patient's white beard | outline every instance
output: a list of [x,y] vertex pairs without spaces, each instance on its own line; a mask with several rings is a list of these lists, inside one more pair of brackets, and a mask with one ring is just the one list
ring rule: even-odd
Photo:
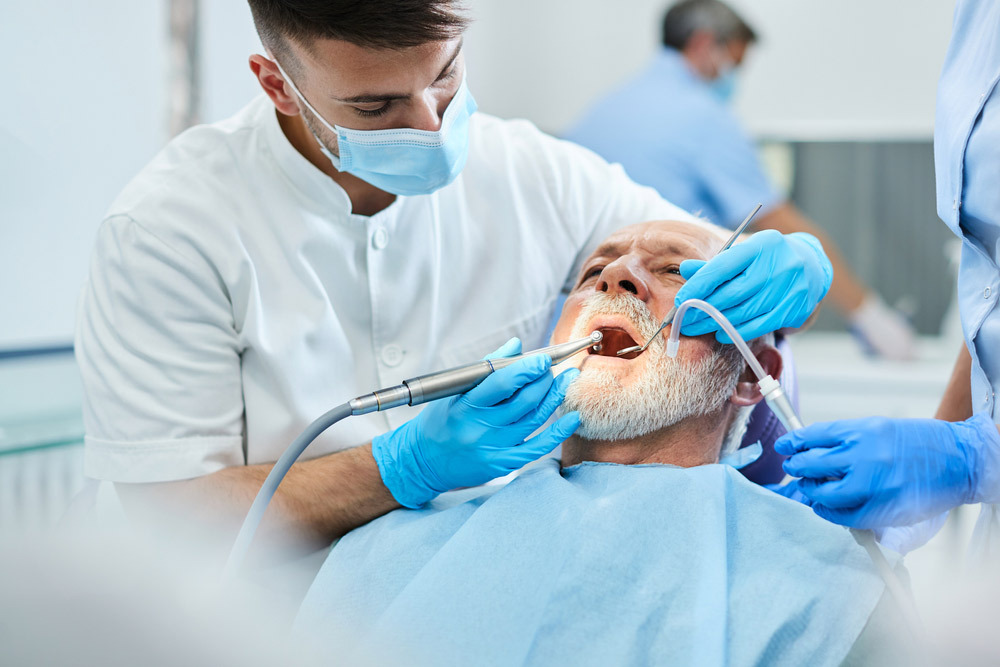
[[[581,424],[575,434],[583,439],[612,441],[638,437],[675,424],[687,418],[704,415],[720,410],[736,387],[744,363],[739,355],[728,354],[730,346],[717,350],[694,364],[681,365],[677,359],[666,356],[664,336],[662,334],[642,355],[648,357],[643,373],[627,387],[623,387],[610,370],[585,367],[580,376],[570,385],[561,412],[580,411]],[[620,314],[631,319],[645,341],[655,333],[659,325],[642,301],[628,294],[613,296],[596,292],[584,305],[574,326],[570,339],[587,336],[586,324],[599,314]]]

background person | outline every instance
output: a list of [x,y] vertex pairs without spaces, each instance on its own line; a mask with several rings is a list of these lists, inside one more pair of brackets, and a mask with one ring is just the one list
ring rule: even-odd
[[759,162],[752,140],[745,134],[728,103],[735,87],[738,69],[758,35],[738,14],[719,0],[684,0],[670,7],[663,19],[661,49],[645,69],[595,103],[566,134],[566,138],[592,149],[610,162],[620,163],[635,181],[655,188],[665,197],[685,209],[734,229],[758,201],[765,206],[754,222],[754,229],[774,229],[784,233],[807,231],[820,239],[835,269],[829,300],[846,316],[853,331],[875,352],[890,359],[909,359],[915,356],[914,332],[906,320],[885,305],[878,295],[863,285],[835,245],[821,230],[772,187]]

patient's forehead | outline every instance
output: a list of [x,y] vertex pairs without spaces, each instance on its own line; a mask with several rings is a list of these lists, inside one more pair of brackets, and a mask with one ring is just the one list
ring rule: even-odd
[[612,259],[631,252],[660,256],[671,255],[691,259],[707,259],[715,254],[725,242],[725,234],[723,230],[714,228],[706,223],[695,223],[679,221],[652,221],[630,225],[617,231],[605,239],[591,256]]

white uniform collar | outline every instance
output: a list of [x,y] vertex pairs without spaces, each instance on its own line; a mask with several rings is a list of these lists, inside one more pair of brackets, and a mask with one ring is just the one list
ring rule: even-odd
[[341,211],[346,215],[351,214],[352,206],[349,196],[343,188],[309,161],[291,144],[279,125],[277,111],[271,102],[265,95],[261,94],[254,104],[259,105],[260,120],[266,142],[275,162],[288,178],[292,185],[298,189],[307,197],[320,203],[325,207],[332,206],[334,211]]

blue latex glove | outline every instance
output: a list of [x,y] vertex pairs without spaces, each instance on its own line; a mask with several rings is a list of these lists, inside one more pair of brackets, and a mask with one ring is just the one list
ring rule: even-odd
[[782,464],[788,475],[802,478],[787,485],[782,493],[792,498],[797,491],[805,496],[817,514],[835,523],[864,529],[915,524],[962,504],[982,501],[979,484],[984,467],[995,467],[1000,441],[996,425],[986,416],[981,415],[964,422],[953,423],[930,419],[900,419],[872,418],[820,423],[786,434],[775,442],[774,451],[791,457]]
[[[674,297],[676,306],[691,298],[702,299],[719,309],[732,323],[746,341],[786,327],[801,327],[826,294],[832,282],[833,270],[818,240],[810,234],[800,232],[784,235],[774,230],[766,230],[754,234],[744,242],[736,244],[707,262],[700,260],[686,260],[678,267],[686,282]],[[685,315],[681,331],[686,337],[716,332],[717,341],[731,343],[730,337],[720,330],[717,323],[701,311],[692,309]]]
[[810,507],[813,505],[812,500],[800,491],[796,480],[785,484],[780,483],[770,484],[765,484],[764,487],[780,495]]
[[[464,394],[432,401],[413,419],[394,430],[372,439],[372,451],[384,483],[399,503],[410,508],[419,507],[440,493],[457,488],[475,486],[514,471],[550,452],[574,432],[579,424],[579,413],[569,412],[529,441],[524,439],[545,423],[563,401],[567,387],[579,374],[578,369],[569,369],[554,378],[550,371],[551,359],[548,355],[536,355],[516,362],[491,374],[477,386]],[[513,339],[487,358],[520,354],[520,340]]]

